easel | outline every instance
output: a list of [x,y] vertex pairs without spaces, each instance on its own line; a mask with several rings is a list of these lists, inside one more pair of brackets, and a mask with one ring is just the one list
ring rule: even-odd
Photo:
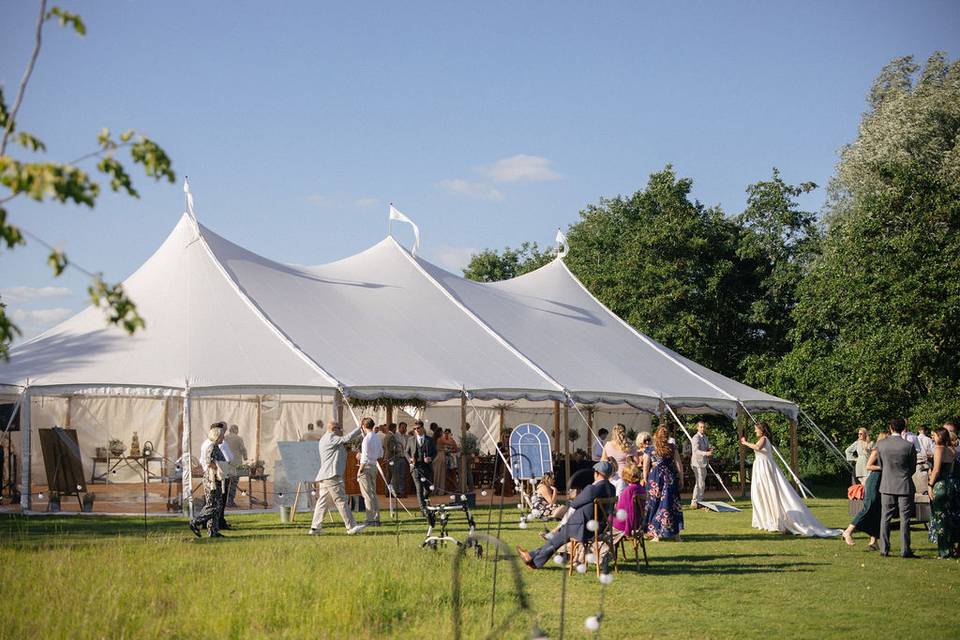
[[56,495],[58,499],[63,496],[76,496],[81,510],[83,510],[83,501],[79,493],[86,493],[86,485],[82,468],[82,464],[76,430],[54,427],[50,429],[38,429],[47,478],[48,490],[52,496]]

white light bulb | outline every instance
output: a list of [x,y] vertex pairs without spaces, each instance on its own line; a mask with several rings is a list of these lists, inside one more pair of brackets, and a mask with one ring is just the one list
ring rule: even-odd
[[563,564],[564,560],[563,556],[560,554],[556,554],[553,559],[556,564],[561,565]]
[[599,527],[598,520],[592,519],[587,522],[586,527],[589,531],[594,532],[598,531]]
[[599,579],[600,583],[604,585],[609,585],[613,583],[614,578],[613,574],[609,573],[602,573]]
[[77,484],[79,485],[76,485],[76,489],[79,491],[83,490],[82,489],[81,485]]
[[586,554],[585,559],[586,563],[588,564],[592,564],[596,562],[596,558],[595,553],[591,552]]
[[456,496],[454,495],[450,495],[449,498],[452,501],[456,500]]
[[485,490],[481,491],[481,496],[487,496],[487,492],[488,491]]
[[39,493],[37,498],[41,500],[44,499],[44,495],[43,493]]
[[390,465],[388,466],[394,466],[394,461],[390,460],[388,464]]
[[431,492],[434,491],[435,487],[434,485],[430,485],[429,489]]
[[618,509],[616,513],[616,518],[619,520],[624,521],[626,520],[628,515],[626,510],[624,509]]
[[519,521],[519,525],[518,525],[520,529],[525,529],[527,528],[527,524],[526,520],[522,519]]
[[281,498],[282,498],[284,494],[282,493],[284,492],[281,492],[277,495]]
[[585,624],[587,630],[594,632],[598,630],[600,626],[600,622],[597,616],[591,616],[586,619]]
[[585,573],[587,570],[587,566],[584,564],[578,564],[576,567],[576,571],[581,574]]
[[464,501],[467,499],[465,494],[461,494],[460,498],[463,502]]
[[311,496],[316,496],[317,494],[316,490],[312,490],[311,492]]

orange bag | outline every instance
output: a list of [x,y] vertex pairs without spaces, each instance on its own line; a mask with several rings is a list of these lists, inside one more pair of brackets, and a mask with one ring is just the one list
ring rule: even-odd
[[864,486],[861,484],[853,484],[848,489],[848,499],[851,500],[857,499],[862,500],[864,499]]

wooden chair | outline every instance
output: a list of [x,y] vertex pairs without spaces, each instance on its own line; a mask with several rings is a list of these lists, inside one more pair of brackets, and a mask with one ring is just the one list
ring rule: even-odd
[[[593,500],[593,519],[599,523],[606,523],[602,532],[598,526],[597,531],[593,532],[593,540],[586,543],[592,547],[597,576],[601,575],[601,545],[606,543],[615,572],[619,572],[616,550],[613,543],[613,532],[612,521],[616,508],[617,497],[597,498]],[[586,549],[583,542],[575,538],[570,538],[568,542],[569,558],[569,566],[568,571],[572,574],[578,553],[584,552],[584,563],[586,563]]]
[[622,552],[625,558],[627,557],[626,550],[626,543],[629,542],[632,546],[635,553],[635,561],[638,572],[640,568],[639,561],[639,549],[642,547],[645,565],[649,568],[649,562],[645,542],[643,527],[646,500],[644,495],[633,495],[634,516],[633,521],[628,524],[628,531],[619,538],[616,545],[618,550]]

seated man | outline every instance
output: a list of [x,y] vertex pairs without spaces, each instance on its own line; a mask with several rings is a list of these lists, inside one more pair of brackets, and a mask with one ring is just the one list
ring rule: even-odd
[[[544,545],[530,552],[519,546],[517,550],[522,560],[531,568],[542,568],[556,552],[572,538],[582,541],[592,538],[593,533],[587,529],[587,524],[594,516],[593,503],[596,498],[610,498],[616,496],[614,486],[608,481],[613,469],[609,461],[600,461],[594,465],[594,482],[583,489],[569,504],[569,519]],[[603,532],[608,523],[599,521],[599,532]]]

